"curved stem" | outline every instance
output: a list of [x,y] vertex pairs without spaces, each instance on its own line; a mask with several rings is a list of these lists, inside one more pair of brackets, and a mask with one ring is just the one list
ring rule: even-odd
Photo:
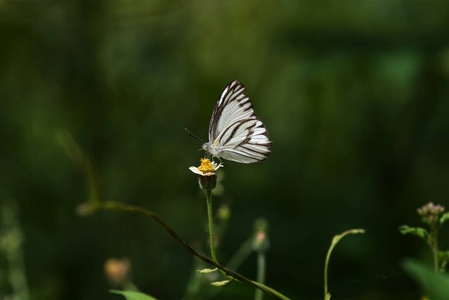
[[331,245],[327,253],[325,262],[324,275],[324,299],[330,299],[330,295],[328,292],[328,279],[327,281],[328,273],[328,266],[331,254],[333,249],[340,240],[345,236],[349,234],[365,233],[364,232],[366,231],[363,229],[352,229],[346,231],[341,234],[334,236],[332,240]]
[[334,242],[335,238],[335,236],[328,251],[326,256],[324,272],[324,298],[325,300],[328,294],[328,280],[327,282],[328,274],[328,266],[330,258],[331,253],[337,242]]
[[206,195],[207,205],[208,215],[209,231],[210,239],[211,255],[213,260],[218,263],[215,252],[215,243],[213,227],[213,222],[212,203],[211,190],[206,190]]
[[104,201],[103,194],[99,192],[101,184],[97,176],[94,176],[94,169],[90,161],[79,146],[68,133],[63,133],[60,138],[60,142],[65,149],[69,157],[82,172],[89,186],[90,196],[87,203],[83,204],[88,208],[82,215],[93,213],[97,210],[102,209],[119,210],[143,214],[151,219],[166,230],[168,234],[178,241],[188,252],[197,257],[208,264],[217,268],[227,275],[233,278],[237,281],[243,282],[262,290],[266,293],[274,298],[284,300],[290,299],[275,290],[264,285],[251,280],[238,273],[221,266],[217,261],[210,258],[199,253],[179,236],[174,230],[167,226],[163,220],[157,214],[143,208],[118,202]]
[[156,214],[141,207],[126,204],[118,202],[107,201],[105,202],[94,203],[92,208],[93,210],[104,209],[125,211],[142,214],[148,217],[161,226],[190,253],[208,264],[217,268],[224,272],[227,275],[239,281],[253,286],[263,291],[267,294],[276,299],[289,300],[289,298],[269,287],[255,281],[253,281],[240,274],[226,268],[210,258],[199,253],[195,250],[186,242],[172,229]]

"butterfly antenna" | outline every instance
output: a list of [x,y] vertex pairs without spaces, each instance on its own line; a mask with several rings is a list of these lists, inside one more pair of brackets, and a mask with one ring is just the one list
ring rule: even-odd
[[191,132],[186,128],[185,129],[186,131],[189,136],[191,136],[196,139],[200,141],[204,144],[206,142]]

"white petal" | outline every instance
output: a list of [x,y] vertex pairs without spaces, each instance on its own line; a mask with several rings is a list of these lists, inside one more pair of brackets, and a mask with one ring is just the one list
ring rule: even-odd
[[199,175],[203,175],[203,174],[200,170],[199,171],[197,167],[192,166],[188,168],[190,169],[188,170],[190,170],[194,173]]

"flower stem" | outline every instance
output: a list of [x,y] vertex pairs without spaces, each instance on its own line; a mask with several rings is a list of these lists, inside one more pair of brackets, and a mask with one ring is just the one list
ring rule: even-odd
[[324,299],[327,299],[328,295],[328,281],[327,283],[328,275],[328,266],[330,258],[331,253],[336,244],[335,239],[336,238],[334,238],[328,251],[327,254],[325,262],[324,277]]
[[222,266],[218,263],[196,251],[186,242],[172,229],[164,222],[162,218],[157,215],[153,212],[144,208],[119,202],[105,201],[94,205],[93,212],[100,209],[112,210],[127,211],[127,212],[143,214],[165,229],[168,233],[171,236],[175,239],[190,253],[210,265],[214,266],[222,271],[227,275],[233,278],[238,282],[243,282],[262,290],[267,294],[276,299],[287,300],[291,300],[279,292],[265,285],[249,279],[240,274]]
[[434,272],[437,273],[439,272],[438,253],[438,229],[437,225],[435,225],[430,229],[432,230],[432,234],[428,243],[432,251],[434,262]]
[[[141,214],[147,217],[163,228],[173,238],[179,242],[186,251],[202,260],[206,263],[217,268],[237,282],[242,282],[262,290],[275,299],[286,300],[291,300],[279,292],[267,286],[251,280],[240,274],[222,266],[217,262],[198,252],[178,235],[174,230],[167,225],[163,219],[153,212],[144,208],[119,202],[110,201],[106,201],[101,193],[93,192],[92,188],[97,191],[101,191],[100,177],[95,176],[91,176],[95,169],[87,156],[85,156],[82,150],[68,133],[62,138],[61,142],[66,150],[69,157],[82,172],[91,191],[91,194],[88,202],[84,203],[88,208],[85,216],[92,214],[99,210],[113,210]],[[90,180],[94,178],[97,180]]]
[[209,231],[210,239],[211,255],[213,260],[218,263],[215,252],[215,244],[213,228],[213,222],[212,203],[211,190],[206,190],[206,196],[208,213]]
[[[266,263],[264,251],[258,251],[257,256],[257,281],[262,284],[264,284],[265,279],[265,275]],[[255,295],[254,299],[257,300],[261,300],[263,299],[263,295],[262,290],[257,290],[255,291]]]
[[327,281],[328,275],[328,266],[331,254],[333,249],[340,240],[345,236],[349,234],[365,233],[364,232],[366,231],[363,229],[352,229],[346,231],[341,234],[334,236],[332,240],[331,245],[327,253],[327,254],[325,262],[324,275],[324,298],[325,300],[330,299],[330,295],[328,292],[328,279]]

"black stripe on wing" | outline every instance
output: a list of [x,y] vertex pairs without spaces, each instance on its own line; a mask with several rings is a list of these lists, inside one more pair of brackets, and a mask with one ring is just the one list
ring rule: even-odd
[[255,145],[252,145],[245,147],[238,147],[234,149],[230,149],[222,152],[221,157],[225,159],[241,163],[253,163],[262,161],[269,157],[271,151],[268,149],[271,148],[271,144],[266,146],[265,152],[254,151],[251,147]]
[[209,141],[213,142],[222,131],[233,123],[242,119],[255,118],[253,106],[248,96],[245,95],[246,88],[238,80],[232,80],[225,88],[215,106],[209,125]]
[[[245,119],[235,122],[226,128],[220,135],[218,139],[218,143],[223,146],[227,146],[243,144],[249,141],[251,135],[253,134],[256,123],[256,119]],[[229,142],[233,139],[234,139],[230,145]]]
[[272,142],[270,141],[268,132],[260,119],[255,118],[253,119],[246,119],[238,121],[227,127],[220,135],[217,142],[220,144],[222,150],[220,156],[226,159],[243,163],[248,163],[257,162],[265,159],[270,155]]

